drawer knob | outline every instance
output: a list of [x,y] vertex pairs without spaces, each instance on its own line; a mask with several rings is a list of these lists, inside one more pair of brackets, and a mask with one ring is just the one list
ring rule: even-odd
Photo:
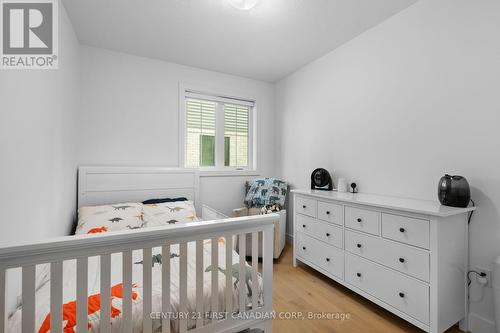
[[406,295],[402,292],[399,292],[399,296],[402,298],[406,297],[404,296]]
[[326,233],[326,237],[330,237],[330,233]]
[[304,250],[306,250],[306,247],[304,246],[301,248]]
[[357,218],[357,222],[362,222],[362,219],[361,218]]
[[304,228],[307,226],[304,224],[301,226]]
[[302,209],[306,209],[306,205],[301,206],[304,208]]
[[330,258],[326,258],[326,261],[329,262],[330,262]]
[[405,261],[405,259],[403,258],[399,258],[399,262],[404,263]]
[[406,231],[405,228],[401,228],[403,227],[399,228],[399,230],[402,234],[403,233]]
[[330,215],[330,211],[326,211],[326,214],[329,215]]
[[359,248],[363,247],[362,246],[362,244],[358,243],[357,246]]
[[361,277],[362,275],[362,274],[358,272],[359,273],[356,273],[357,278],[358,277]]

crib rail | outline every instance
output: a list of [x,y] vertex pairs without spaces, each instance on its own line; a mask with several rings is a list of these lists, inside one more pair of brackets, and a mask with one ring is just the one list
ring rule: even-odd
[[[50,332],[63,332],[63,261],[76,259],[76,332],[86,331],[88,323],[88,258],[100,256],[100,310],[99,331],[104,333],[111,332],[111,254],[122,253],[123,304],[122,309],[123,332],[132,332],[132,298],[133,293],[132,268],[132,251],[142,250],[143,256],[143,312],[143,332],[152,332],[152,249],[160,247],[163,258],[170,258],[171,245],[179,245],[179,312],[187,313],[188,243],[196,242],[196,311],[200,313],[213,312],[233,313],[233,276],[226,274],[226,291],[221,303],[218,294],[220,270],[211,269],[210,303],[206,309],[203,292],[203,276],[205,269],[203,258],[204,241],[211,240],[211,265],[219,267],[219,248],[218,241],[222,236],[226,241],[225,268],[233,267],[232,252],[234,243],[239,239],[239,277],[247,276],[245,265],[247,256],[251,256],[251,286],[253,291],[258,290],[258,236],[262,237],[262,275],[263,302],[259,303],[257,291],[252,293],[251,307],[245,302],[247,280],[240,278],[236,287],[239,293],[239,312],[272,312],[273,221],[280,218],[274,214],[193,223],[169,227],[146,228],[142,230],[117,232],[95,236],[87,235],[62,237],[49,240],[22,244],[5,245],[0,247],[0,333],[7,332],[6,293],[6,270],[13,268],[22,268],[22,332],[37,332],[35,315],[36,311],[36,265],[50,263]],[[251,326],[270,327],[260,325],[265,316],[248,316],[237,318],[228,315],[222,318],[214,318],[208,323],[202,318],[197,317],[195,327],[188,330],[188,320],[178,319],[178,332],[234,332]],[[161,308],[164,313],[170,312],[171,302],[170,260],[163,260],[161,271]],[[171,332],[170,318],[162,317],[162,333]],[[252,235],[252,253],[245,253],[247,234]]]

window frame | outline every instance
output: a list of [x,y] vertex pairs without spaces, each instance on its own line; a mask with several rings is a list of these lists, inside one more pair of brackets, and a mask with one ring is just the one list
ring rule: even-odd
[[[257,102],[256,98],[250,97],[240,97],[244,95],[219,87],[201,87],[183,83],[179,83],[179,165],[186,168],[186,98],[191,97],[206,100],[211,100],[217,102],[215,137],[216,142],[215,149],[215,166],[211,167],[198,167],[201,176],[243,176],[250,175],[255,176],[259,174],[258,168],[257,145]],[[224,166],[224,116],[223,103],[245,105],[250,106],[249,113],[248,144],[248,167],[238,167]]]

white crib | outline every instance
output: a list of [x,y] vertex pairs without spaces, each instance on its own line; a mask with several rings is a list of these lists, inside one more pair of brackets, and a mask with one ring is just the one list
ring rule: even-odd
[[[201,318],[196,320],[196,326],[188,329],[187,320],[179,320],[178,332],[236,332],[249,328],[260,328],[267,332],[271,331],[273,256],[273,222],[278,218],[276,214],[235,218],[229,218],[185,224],[174,227],[159,227],[130,231],[122,231],[91,237],[84,235],[68,236],[24,244],[5,245],[0,247],[0,333],[6,332],[7,317],[6,298],[6,270],[13,268],[22,268],[22,331],[31,333],[38,329],[35,322],[36,265],[50,263],[50,332],[63,332],[62,315],[63,261],[76,259],[76,331],[87,330],[88,316],[88,257],[100,256],[100,284],[101,294],[99,332],[111,332],[110,287],[111,254],[121,253],[123,262],[123,306],[122,317],[124,332],[132,332],[132,251],[142,249],[144,258],[143,273],[143,315],[142,326],[143,332],[152,332],[152,292],[151,288],[152,270],[151,248],[161,247],[163,258],[170,256],[170,246],[179,244],[179,312],[187,312],[187,243],[196,242],[196,312],[203,313],[212,311],[220,313],[221,308],[225,310],[224,316],[215,318],[208,323]],[[198,174],[195,170],[158,168],[93,168],[80,168],[79,177],[79,205],[137,201],[160,196],[185,196],[198,202]],[[263,302],[258,302],[259,293],[252,293],[251,308],[245,302],[245,281],[241,278],[238,285],[240,315],[233,314],[233,289],[226,287],[223,303],[219,305],[218,274],[223,274],[216,269],[212,270],[211,302],[209,308],[203,308],[203,240],[211,240],[211,264],[218,265],[219,255],[218,239],[223,236],[226,241],[225,267],[231,267],[234,244],[239,240],[239,276],[245,276],[244,265],[247,256],[252,256],[252,290],[259,290],[257,275],[259,271],[258,255],[259,251],[259,235],[262,241],[263,262],[261,268]],[[163,313],[170,313],[170,263],[167,259],[161,266],[161,308]],[[170,318],[163,317],[161,332],[171,332]],[[251,235],[251,253],[246,253],[247,234]],[[225,286],[233,286],[232,276],[227,274]],[[210,218],[218,215],[213,210],[204,209]]]

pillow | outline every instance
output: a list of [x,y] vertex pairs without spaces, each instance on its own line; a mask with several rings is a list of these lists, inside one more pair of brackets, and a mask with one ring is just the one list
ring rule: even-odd
[[284,207],[287,190],[287,183],[278,179],[274,178],[256,178],[249,183],[250,187],[246,195],[245,200],[247,207],[251,208],[255,207],[260,208],[268,205],[272,205],[277,204],[281,206],[279,207]]
[[138,203],[117,203],[119,204],[81,207],[78,211],[78,223],[75,234],[92,234],[118,230],[137,229],[143,226],[143,213],[142,204]]
[[187,201],[188,199],[184,197],[181,197],[177,198],[171,198],[155,199],[151,199],[141,202],[144,204],[155,204],[171,202],[183,201]]
[[175,224],[199,221],[196,215],[196,211],[192,201],[177,201],[175,202],[153,204],[147,204],[143,206],[144,216],[144,223],[146,227],[156,226],[175,225]]

